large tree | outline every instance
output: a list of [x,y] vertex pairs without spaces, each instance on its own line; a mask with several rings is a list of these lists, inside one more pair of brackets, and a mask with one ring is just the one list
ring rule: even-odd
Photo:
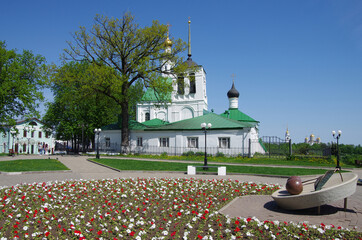
[[165,51],[166,47],[165,41],[168,37],[168,33],[167,26],[161,24],[157,21],[153,21],[151,26],[142,28],[134,22],[134,18],[130,13],[126,13],[122,18],[109,18],[98,14],[94,19],[94,24],[92,29],[88,30],[84,27],[80,27],[80,30],[73,34],[73,42],[68,42],[69,48],[65,50],[64,58],[79,61],[85,60],[92,63],[93,67],[87,78],[83,79],[82,87],[87,88],[102,93],[115,101],[121,108],[121,118],[122,142],[123,152],[129,146],[129,131],[128,127],[129,119],[129,104],[131,97],[131,86],[139,83],[146,87],[150,87],[154,89],[161,100],[167,98],[172,90],[172,84],[166,78],[162,76],[163,70],[163,65],[167,62],[173,62],[171,69],[168,72],[176,75],[186,70],[186,66],[178,55],[185,49],[186,44],[181,39],[173,40],[173,47],[171,51]]
[[43,94],[41,90],[46,83],[47,77],[47,68],[44,57],[38,55],[34,55],[31,51],[25,50],[20,54],[15,51],[17,50],[7,50],[5,42],[0,42],[0,124],[0,132],[4,130],[4,126],[11,126],[15,124],[15,118],[26,118],[35,116],[39,117],[39,113],[37,109],[39,101],[43,100]]
[[77,151],[80,143],[82,142],[83,150],[94,136],[94,129],[114,122],[118,119],[119,107],[113,99],[107,97],[103,94],[93,91],[89,91],[85,88],[82,88],[83,79],[89,75],[91,64],[85,61],[77,62],[71,61],[58,68],[54,66],[54,70],[51,75],[51,88],[54,95],[54,101],[48,104],[47,112],[42,120],[48,127],[55,130],[57,139],[62,140],[72,141],[72,147]]

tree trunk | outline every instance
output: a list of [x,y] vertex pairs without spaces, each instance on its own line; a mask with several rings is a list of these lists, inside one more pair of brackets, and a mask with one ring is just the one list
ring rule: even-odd
[[128,154],[129,150],[129,123],[128,104],[129,106],[128,101],[124,101],[121,105],[121,111],[122,109],[121,118],[122,118],[121,125],[121,153],[124,154]]

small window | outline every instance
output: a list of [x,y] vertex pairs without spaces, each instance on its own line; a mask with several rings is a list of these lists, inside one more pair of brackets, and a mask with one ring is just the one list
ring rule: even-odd
[[31,131],[31,137],[34,138],[34,132],[36,131]]
[[137,146],[143,146],[143,144],[142,137],[138,137],[137,140]]
[[196,137],[188,137],[187,140],[188,148],[198,148],[198,138]]
[[219,138],[219,148],[230,148],[230,138]]
[[178,78],[177,84],[178,88],[178,94],[183,95],[184,95],[184,78],[185,77],[181,76],[179,77]]
[[23,133],[23,137],[27,137],[27,130],[24,129]]
[[159,143],[160,147],[169,147],[169,138],[159,138]]
[[106,147],[109,148],[111,144],[110,141],[110,137],[106,137],[105,139]]
[[146,112],[148,113],[145,113],[145,121],[149,121],[150,119],[150,113]]
[[45,135],[46,138],[49,138],[50,134],[49,132],[46,132]]
[[42,133],[43,132],[39,131],[38,136],[38,138],[42,138]]
[[23,153],[27,152],[26,151],[27,145],[25,144],[23,144]]
[[190,94],[195,94],[196,92],[196,88],[195,75],[196,74],[192,73],[189,75],[190,83]]

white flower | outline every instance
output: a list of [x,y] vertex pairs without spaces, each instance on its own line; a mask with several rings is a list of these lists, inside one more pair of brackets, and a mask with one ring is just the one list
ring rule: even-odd
[[325,232],[322,228],[317,228],[318,231],[322,234],[326,233]]

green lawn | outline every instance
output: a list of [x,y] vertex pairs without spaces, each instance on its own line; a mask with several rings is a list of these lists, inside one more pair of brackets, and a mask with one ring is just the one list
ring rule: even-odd
[[16,172],[35,171],[54,171],[65,170],[69,170],[67,167],[57,160],[53,159],[31,159],[27,160],[18,160],[4,161],[0,161],[0,171],[7,172]]
[[[153,171],[177,171],[186,172],[187,170],[188,163],[169,162],[155,161],[130,160],[126,159],[112,159],[103,158],[99,159],[91,159],[94,161],[117,169],[122,170],[130,170]],[[227,173],[239,173],[250,174],[273,175],[287,176],[300,175],[318,175],[323,174],[327,171],[324,169],[294,168],[270,167],[244,166],[233,166],[227,165]],[[217,168],[211,168],[205,172],[217,172]],[[206,171],[201,168],[197,168],[197,172],[201,172]],[[201,166],[204,164],[193,164],[192,165]],[[218,165],[221,166],[222,164]]]
[[[208,156],[208,163],[228,163],[247,164],[251,164],[274,165],[272,166],[279,165],[302,166],[325,167],[329,167],[334,168],[337,164],[332,160],[326,158],[316,157],[299,157],[294,160],[289,160],[285,158],[278,158],[274,157],[270,158],[262,156],[254,156],[253,158],[241,157],[222,157]],[[176,160],[191,161],[195,161],[204,162],[204,156],[169,156],[160,154],[162,155],[129,155],[126,157],[136,158],[134,159],[140,158],[155,159]],[[342,168],[345,167],[353,168],[357,166],[353,165],[350,165],[341,161]]]

